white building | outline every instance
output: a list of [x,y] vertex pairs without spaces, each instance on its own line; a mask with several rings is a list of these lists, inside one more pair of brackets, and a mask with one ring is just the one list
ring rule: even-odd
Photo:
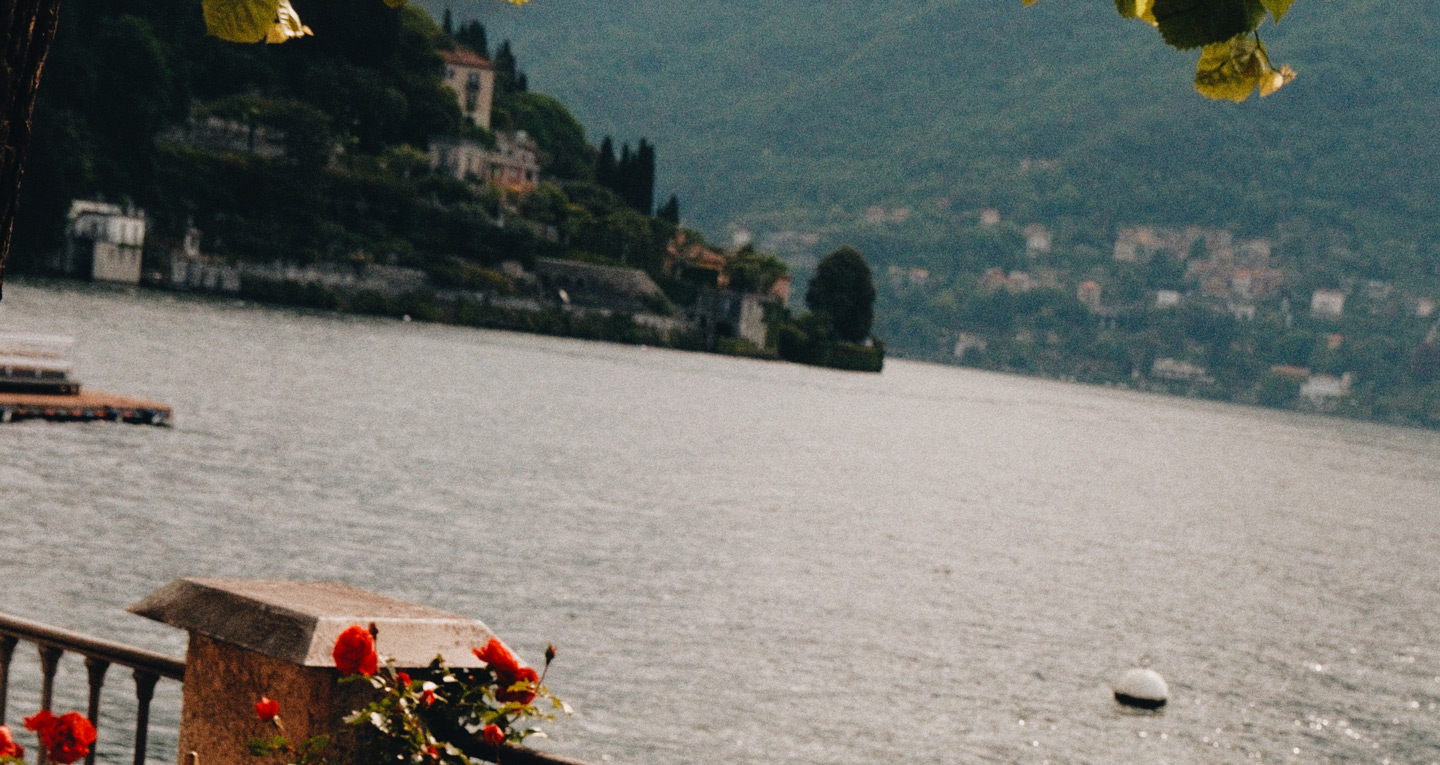
[[57,265],[59,271],[68,275],[87,277],[95,280],[135,284],[140,283],[142,254],[146,232],[146,220],[143,211],[95,201],[74,200],[68,213],[64,247]]
[[1311,311],[1312,315],[1321,316],[1339,317],[1343,314],[1346,297],[1344,293],[1338,290],[1330,289],[1319,289],[1312,293]]
[[971,350],[984,354],[988,349],[988,340],[982,335],[967,332],[963,332],[958,335],[954,348],[954,356],[963,360]]
[[1053,243],[1052,236],[1047,227],[1038,223],[1033,223],[1024,227],[1023,232],[1026,238],[1027,254],[1032,257],[1036,257],[1047,254],[1051,251]]
[[445,83],[455,94],[464,118],[472,124],[489,129],[491,120],[491,110],[494,93],[495,70],[492,63],[467,49],[460,47],[442,54],[445,66]]
[[1349,394],[1353,379],[1353,373],[1347,372],[1340,376],[1321,374],[1311,374],[1302,384],[1299,391],[1300,396],[1316,404],[1322,404],[1328,400],[1341,398]]
[[1151,378],[1185,382],[1214,383],[1214,379],[1208,375],[1208,370],[1203,366],[1186,361],[1167,357],[1160,357],[1153,362],[1151,370]]
[[539,179],[538,146],[523,130],[513,134],[497,134],[496,148],[492,151],[474,140],[445,137],[431,138],[429,155],[432,168],[458,179],[478,183],[492,183],[511,190],[524,191],[536,187]]

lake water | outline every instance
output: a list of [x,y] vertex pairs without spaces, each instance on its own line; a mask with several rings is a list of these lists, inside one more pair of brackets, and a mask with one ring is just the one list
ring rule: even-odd
[[[179,576],[334,579],[482,619],[533,663],[550,641],[561,651],[548,683],[579,712],[551,725],[550,749],[598,763],[995,763],[1440,762],[1440,434],[896,361],[879,375],[414,323],[300,313],[236,303],[82,286],[18,281],[6,287],[0,326],[76,335],[78,376],[91,387],[166,401],[177,409],[176,428],[28,422],[0,427],[0,610],[181,655],[182,634],[122,612],[125,606]],[[1126,712],[1109,697],[1112,680],[1141,662],[1167,676],[1174,699],[1160,714]],[[176,690],[163,684],[154,760],[173,762]],[[62,704],[83,707],[83,670],[70,661]],[[129,677],[114,673],[105,704],[122,712]],[[33,688],[12,694],[12,715],[33,708]]]

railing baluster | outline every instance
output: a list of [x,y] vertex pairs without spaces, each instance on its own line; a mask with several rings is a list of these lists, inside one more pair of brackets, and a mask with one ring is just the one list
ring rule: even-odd
[[[40,644],[39,651],[42,673],[41,709],[47,711],[52,709],[53,703],[54,679],[58,669],[58,664],[63,653],[63,649],[50,645]],[[45,765],[48,761],[48,753],[43,746],[38,748],[37,765]]]
[[14,651],[19,639],[12,635],[6,634],[0,637],[0,725],[5,724],[8,699],[8,684],[10,664]]
[[[109,667],[118,665],[135,670],[137,709],[135,742],[137,746],[135,762],[143,764],[147,755],[150,709],[158,679],[167,678],[183,682],[184,662],[168,656],[88,636],[5,614],[0,614],[0,724],[4,724],[7,708],[9,679],[14,650],[21,640],[34,644],[39,650],[42,675],[41,708],[53,712],[55,683],[61,659],[65,653],[75,653],[84,657],[89,681],[88,719],[98,725],[101,698]],[[87,765],[94,765],[96,757],[94,749],[86,759]],[[38,763],[46,763],[46,753],[38,752]]]
[[135,742],[134,765],[145,765],[148,741],[148,728],[150,712],[150,705],[159,675],[136,668],[134,675],[138,705],[137,712]]
[[38,647],[42,671],[41,710],[52,710],[53,701],[54,679],[58,669],[58,663],[63,653],[63,649],[53,646],[42,644]]
[[[92,657],[86,657],[85,662],[89,680],[89,696],[87,716],[98,732],[99,724],[99,710],[101,691],[106,673],[110,665],[109,661]],[[86,765],[94,765],[96,754],[96,747],[92,747],[85,760]]]

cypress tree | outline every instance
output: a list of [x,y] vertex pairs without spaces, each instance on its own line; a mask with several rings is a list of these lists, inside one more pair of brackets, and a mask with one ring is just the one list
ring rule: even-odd
[[655,158],[655,149],[646,139],[642,138],[637,151],[633,190],[634,196],[633,206],[643,214],[650,215],[653,208],[654,198]]
[[627,142],[623,144],[618,164],[615,184],[613,188],[626,204],[634,207],[633,193],[634,160]]
[[496,89],[502,93],[511,93],[522,92],[517,89],[517,71],[518,62],[511,49],[509,39],[503,41],[497,50],[494,60],[496,74],[495,83]]
[[454,36],[454,30],[452,13],[449,7],[446,7],[443,12],[443,16],[442,27],[444,32],[448,35]]
[[660,207],[656,213],[657,218],[668,222],[677,226],[680,221],[680,216],[678,199],[676,195],[672,194],[666,203]]
[[490,58],[486,29],[480,22],[473,20],[460,26],[458,30],[453,35],[457,42],[473,51],[482,57]]
[[614,190],[617,171],[617,165],[611,136],[606,135],[602,142],[596,168],[596,181],[598,185]]

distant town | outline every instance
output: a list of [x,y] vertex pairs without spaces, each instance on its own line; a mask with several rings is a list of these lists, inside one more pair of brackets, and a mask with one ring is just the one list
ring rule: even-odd
[[[1050,230],[1043,224],[1010,225],[992,208],[977,214],[973,230],[1003,236],[1016,251],[1008,267],[978,265],[969,277],[962,271],[939,276],[926,266],[888,265],[879,279],[886,303],[915,306],[907,317],[918,336],[946,344],[920,356],[973,366],[1195,396],[1432,426],[1440,425],[1440,402],[1429,388],[1440,376],[1440,329],[1436,298],[1422,289],[1383,280],[1330,279],[1324,274],[1298,272],[1293,261],[1278,262],[1268,238],[1239,238],[1224,229],[1133,225],[1119,229],[1109,252],[1056,252]],[[894,216],[871,211],[866,219],[893,223]],[[948,340],[936,325],[952,327]],[[884,331],[900,334],[894,323]]]

